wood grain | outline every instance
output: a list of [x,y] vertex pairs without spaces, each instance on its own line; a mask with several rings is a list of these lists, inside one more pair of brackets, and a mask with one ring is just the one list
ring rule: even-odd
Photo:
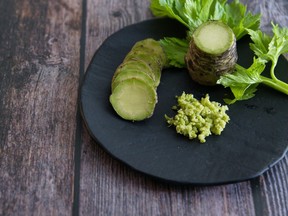
[[1,64],[0,93],[1,97],[0,108],[1,117],[0,130],[1,137],[0,152],[0,215],[70,215],[73,199],[74,157],[75,118],[77,106],[77,94],[79,71],[79,44],[81,21],[81,1],[76,0],[62,1],[2,0],[0,4],[0,27],[1,43],[0,48]]
[[[288,216],[288,155],[259,178],[241,183],[207,187],[197,187],[164,183],[141,174],[124,165],[109,155],[91,138],[85,125],[79,120],[78,101],[78,90],[83,74],[94,54],[108,36],[125,26],[152,18],[149,8],[149,0],[138,1],[132,0],[41,0],[37,1],[27,0],[0,0],[0,180],[0,215],[93,215],[106,216],[163,215],[167,216],[214,215],[260,216],[265,215],[278,216]],[[270,22],[273,21],[283,26],[288,26],[288,2],[284,0],[271,1],[267,0],[241,0],[251,10],[262,14],[262,30],[271,34]]]
[[84,144],[83,151],[81,182],[81,194],[80,215],[140,215],[177,215],[181,216],[188,215],[254,215],[253,199],[250,184],[249,182],[228,185],[224,186],[206,187],[199,187],[172,185],[157,181],[132,170],[112,158],[92,141],[87,134]]
[[142,1],[126,0],[121,2],[117,1],[99,1],[87,0],[87,10],[86,41],[86,60],[85,64],[86,68],[93,57],[94,53],[108,36],[127,25],[139,22],[146,19],[152,18],[149,8],[148,10],[149,2],[148,0]]
[[[81,164],[80,215],[86,215],[88,214],[99,215],[208,215],[287,215],[287,183],[287,161],[284,160],[269,172],[260,178],[251,181],[228,185],[211,187],[201,187],[179,186],[165,184],[151,179],[128,168],[114,159],[104,151],[90,138],[88,133],[85,130]],[[147,9],[149,1],[141,1],[133,11],[134,4],[130,9],[130,1],[120,2],[116,1],[111,1],[105,6],[100,3],[88,1],[87,39],[86,66],[96,50],[107,37],[122,27],[142,20],[151,18],[151,15]],[[287,10],[282,8],[276,17],[275,11],[271,10],[272,4],[267,1],[246,1],[247,6],[255,12],[260,12],[267,15],[262,18],[263,22],[261,28],[269,33],[268,20],[274,19],[277,23],[284,23],[283,18],[287,19]],[[105,24],[100,21],[100,17],[106,17],[110,15],[110,20]],[[101,12],[103,7],[110,8],[105,15]],[[277,168],[284,172],[276,171]],[[280,7],[276,2],[276,8]],[[272,11],[267,14],[268,10]],[[280,188],[280,192],[276,190]]]
[[[255,185],[254,196],[258,199],[255,202],[255,207],[259,215],[275,215],[284,216],[288,215],[288,154],[286,154],[280,162],[259,178],[259,182]],[[271,1],[267,0],[257,1],[249,1],[247,0],[242,2],[247,4],[251,11],[255,13],[259,13],[262,15],[261,24],[261,29],[267,33],[272,35],[271,26],[271,22],[276,23],[283,27],[288,27],[288,1]]]

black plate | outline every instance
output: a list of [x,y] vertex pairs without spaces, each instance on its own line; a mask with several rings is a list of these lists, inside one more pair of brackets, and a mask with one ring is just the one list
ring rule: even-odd
[[[193,83],[186,70],[172,69],[163,71],[160,85],[157,90],[159,99],[154,114],[151,118],[141,122],[132,122],[126,121],[117,116],[109,102],[111,79],[115,70],[135,42],[150,37],[158,39],[168,36],[185,37],[185,29],[175,21],[168,19],[157,19],[146,21],[126,27],[106,39],[93,58],[85,76],[81,91],[81,109],[83,117],[92,136],[106,150],[113,156],[133,168],[141,172],[160,179],[177,183],[186,183],[200,185],[208,185],[230,183],[251,179],[260,175],[283,157],[287,151],[288,135],[288,96],[264,87],[260,87],[254,98],[246,101],[240,102],[230,106],[229,113],[231,120],[221,136],[210,136],[204,145],[195,140],[191,141],[175,132],[174,128],[167,126],[164,118],[164,114],[171,116],[175,113],[170,108],[176,104],[175,96],[183,92],[192,93],[199,98],[209,93],[212,100],[222,102],[228,91],[220,86],[207,88]],[[238,44],[239,63],[245,67],[251,64],[253,55],[249,48],[249,39],[241,39]],[[288,64],[285,58],[281,57],[276,71],[287,72]],[[288,76],[280,78],[287,80]]]

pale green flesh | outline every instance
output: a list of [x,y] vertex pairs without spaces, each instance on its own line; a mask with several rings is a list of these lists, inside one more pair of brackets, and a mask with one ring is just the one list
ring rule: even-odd
[[165,65],[167,60],[166,57],[165,52],[164,54],[163,49],[158,41],[154,41],[156,40],[149,38],[138,42],[133,46],[132,50],[141,49],[149,50],[148,51],[151,56],[151,52],[156,54],[153,54],[157,56],[161,59],[162,64]]
[[141,60],[139,61],[144,61],[151,69],[152,70],[155,77],[155,82],[157,86],[159,85],[160,81],[162,68],[161,66],[161,62],[159,62],[157,58],[152,55],[150,55],[147,53],[136,50],[132,52],[127,55],[124,61],[134,60],[136,61]]
[[197,29],[193,35],[193,39],[197,47],[203,51],[210,54],[220,54],[224,52],[230,48],[233,44],[235,37],[233,32],[229,27],[222,23],[218,21],[210,21],[197,28]]
[[129,79],[122,82],[116,87],[110,96],[110,102],[117,113],[120,116],[124,119],[128,120],[137,121],[143,120],[150,117],[153,113],[155,106],[157,102],[157,97],[156,90],[152,87],[146,83],[139,79],[133,78],[134,79]]
[[113,92],[117,85],[125,80],[133,78],[136,78],[141,80],[154,88],[156,87],[154,80],[148,75],[144,72],[137,70],[129,69],[131,70],[124,70],[118,73],[113,80],[111,86]]
[[114,79],[118,74],[127,70],[136,70],[145,73],[155,81],[155,75],[150,67],[143,61],[137,60],[139,61],[133,60],[130,60],[123,62],[117,69],[113,77],[112,83]]
[[141,41],[136,42],[134,46],[131,48],[133,49],[137,47],[144,47],[149,49],[154,50],[157,52],[163,52],[162,49],[162,48],[159,43],[159,42],[153,39],[149,38],[146,39]]
[[159,42],[152,39],[146,39],[136,43],[131,50],[126,56],[121,65],[116,70],[112,79],[111,87],[112,93],[110,96],[110,102],[118,115],[127,120],[138,121],[151,117],[154,111],[157,100],[157,96],[156,89],[160,82],[161,72],[166,63],[166,56]]

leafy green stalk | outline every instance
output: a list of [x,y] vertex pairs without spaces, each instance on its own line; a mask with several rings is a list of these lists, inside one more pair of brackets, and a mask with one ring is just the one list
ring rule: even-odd
[[185,60],[184,61],[188,48],[189,50],[189,41],[184,39],[180,39],[176,38],[167,37],[165,38],[160,40],[160,43],[163,48],[164,48],[165,52],[165,53],[168,57],[168,62],[169,66],[177,67],[178,68],[182,68],[186,67]]
[[[254,58],[253,64],[247,69],[237,65],[233,74],[228,74],[223,76],[218,80],[218,84],[221,84],[225,87],[229,87],[234,95],[235,98],[232,100],[226,99],[226,102],[230,104],[235,102],[239,100],[245,100],[253,97],[257,89],[257,86],[261,83],[272,88],[281,92],[288,95],[288,84],[278,79],[275,74],[275,68],[277,64],[279,57],[283,54],[288,52],[288,28],[280,28],[279,26],[272,23],[273,31],[274,35],[271,37],[259,30],[247,30],[253,42],[250,45],[250,47],[258,58]],[[266,77],[261,74],[264,70],[268,62],[271,62],[270,73],[270,77]]]
[[200,25],[205,22],[209,20],[220,20],[227,24],[233,30],[235,35],[238,40],[247,33],[246,29],[251,29],[255,30],[259,28],[260,22],[260,14],[253,15],[253,14],[247,11],[247,7],[241,3],[237,0],[235,0],[231,3],[227,3],[227,0],[151,0],[150,8],[154,16],[159,17],[169,17],[177,20],[184,25],[190,30],[190,34]]
[[[253,97],[259,84],[263,84],[288,95],[288,84],[278,79],[275,74],[275,70],[279,57],[283,54],[288,52],[288,28],[280,28],[272,23],[273,31],[274,35],[271,37],[259,30],[260,22],[260,15],[248,12],[246,6],[236,0],[230,3],[225,0],[151,0],[151,4],[150,8],[153,14],[158,17],[169,17],[177,20],[188,28],[187,36],[185,39],[173,38],[165,38],[160,40],[168,59],[169,65],[175,67],[186,67],[184,58],[189,48],[189,44],[191,36],[196,28],[203,23],[209,20],[219,20],[227,24],[233,31],[238,40],[248,33],[253,41],[250,45],[255,54],[254,62],[248,69],[236,64],[235,73],[225,75],[220,78],[217,83],[230,88],[235,98],[231,100],[227,99],[225,101],[230,104],[240,100],[245,100]],[[261,75],[268,63],[271,62],[270,77],[266,77]]]
[[[188,28],[187,38],[182,40],[180,51],[178,51],[179,43],[178,39],[169,39],[167,38],[161,43],[164,44],[164,49],[167,54],[168,60],[172,63],[170,66],[184,67],[186,66],[183,59],[179,59],[179,56],[185,56],[189,47],[189,41],[195,29],[202,24],[210,20],[219,20],[227,24],[233,31],[237,39],[238,40],[247,34],[247,29],[258,30],[260,23],[260,14],[254,15],[247,11],[247,7],[238,1],[240,0],[235,0],[231,3],[227,3],[227,0],[151,0],[150,8],[154,16],[159,17],[169,17],[177,20]],[[174,55],[173,50],[175,47],[175,51],[180,55]],[[187,46],[187,50],[181,49]]]
[[275,81],[275,79],[271,79],[263,76],[261,76],[263,83],[264,84],[281,92],[288,95],[288,83],[282,82],[284,81],[278,80],[277,77]]

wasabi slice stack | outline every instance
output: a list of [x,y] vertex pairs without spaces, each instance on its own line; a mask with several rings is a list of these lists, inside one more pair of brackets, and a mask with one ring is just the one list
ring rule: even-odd
[[116,70],[112,79],[111,88],[110,102],[117,114],[125,120],[140,121],[152,116],[157,102],[157,88],[160,82],[161,72],[167,61],[166,56],[159,42],[153,39],[149,38],[138,42],[134,45],[123,61]]

